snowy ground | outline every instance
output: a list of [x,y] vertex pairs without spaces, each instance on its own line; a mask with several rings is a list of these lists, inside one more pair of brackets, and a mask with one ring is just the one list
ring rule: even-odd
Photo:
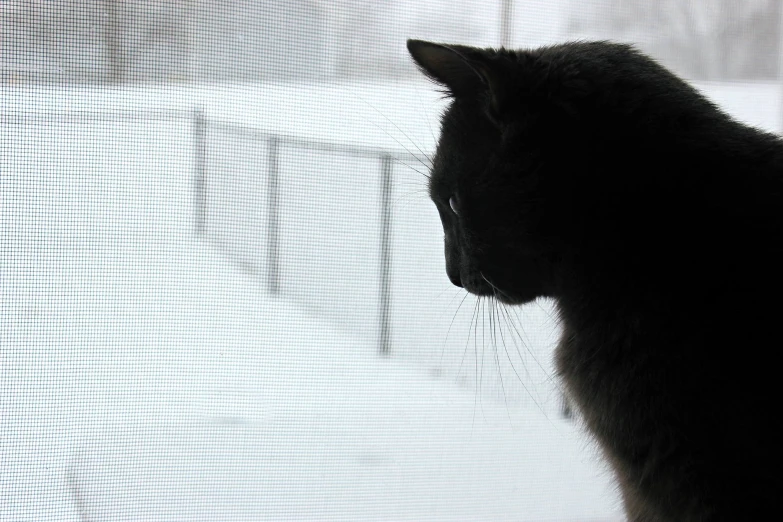
[[[12,305],[14,331],[4,333],[2,391],[3,408],[2,519],[76,519],[80,508],[89,520],[421,520],[508,519],[549,520],[597,518],[611,513],[606,477],[571,424],[524,410],[509,410],[491,402],[476,406],[473,391],[433,377],[427,370],[404,360],[378,358],[372,345],[354,341],[343,332],[281,300],[269,299],[256,281],[237,272],[208,247],[196,245],[180,251],[188,261],[172,264],[169,256],[140,255],[128,262],[144,270],[111,274],[92,283],[73,283],[74,292],[58,291],[56,301]],[[54,280],[47,284],[62,289],[72,283]]]
[[[265,144],[212,130],[208,133],[208,228],[205,236],[194,235],[192,121],[188,117],[157,121],[69,122],[42,119],[0,124],[0,520],[621,520],[610,477],[577,425],[559,418],[559,399],[549,360],[558,333],[545,301],[521,310],[516,326],[491,327],[500,316],[485,307],[472,324],[476,304],[451,287],[443,274],[441,236],[437,217],[421,191],[423,178],[405,165],[395,166],[392,275],[392,356],[377,356],[377,297],[379,164],[372,161],[287,148],[281,156],[281,294],[270,297],[263,276]],[[209,118],[292,136],[399,150],[432,150],[441,103],[427,83],[390,86],[139,88],[120,90],[30,88],[0,90],[3,112],[100,111],[203,108]],[[730,111],[755,125],[778,129],[778,88],[766,85],[705,85],[705,90]],[[258,263],[257,272],[237,263],[237,257]]]

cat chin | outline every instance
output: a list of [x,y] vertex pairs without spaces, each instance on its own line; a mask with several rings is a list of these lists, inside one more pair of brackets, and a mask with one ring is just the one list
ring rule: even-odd
[[473,291],[475,290],[465,289],[471,294],[480,297],[486,297],[493,298],[503,304],[515,306],[516,305],[523,305],[532,302],[542,296],[537,293],[532,292],[525,294],[518,294],[512,295],[496,290],[495,291],[489,290]]
[[532,291],[516,291],[512,293],[502,289],[488,278],[482,273],[480,273],[481,278],[478,284],[466,286],[466,289],[473,294],[482,297],[493,297],[498,301],[504,304],[511,305],[522,305],[533,301],[542,296],[540,292]]
[[504,304],[511,305],[521,305],[529,303],[535,301],[540,295],[534,292],[529,292],[531,293],[516,295],[509,295],[505,293],[498,293],[496,296],[497,300]]

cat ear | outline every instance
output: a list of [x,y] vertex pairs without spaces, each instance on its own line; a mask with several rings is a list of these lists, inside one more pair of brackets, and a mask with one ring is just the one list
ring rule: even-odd
[[412,57],[424,74],[447,89],[450,95],[456,97],[478,96],[484,94],[489,94],[489,108],[492,115],[497,116],[502,114],[502,104],[505,93],[505,87],[499,75],[485,55],[486,51],[463,46],[450,46],[412,39],[407,41],[407,47]]

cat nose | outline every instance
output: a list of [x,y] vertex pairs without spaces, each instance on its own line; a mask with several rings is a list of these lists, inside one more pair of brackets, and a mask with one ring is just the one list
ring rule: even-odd
[[454,243],[452,235],[447,232],[445,236],[444,248],[445,252],[446,270],[449,279],[456,287],[463,287],[461,280],[459,259],[460,255],[459,251]]

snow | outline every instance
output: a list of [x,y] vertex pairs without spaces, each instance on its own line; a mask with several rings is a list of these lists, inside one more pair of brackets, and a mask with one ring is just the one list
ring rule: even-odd
[[[386,85],[353,84],[179,87],[138,86],[120,89],[47,87],[1,88],[0,153],[0,520],[620,520],[619,502],[608,470],[578,425],[560,418],[558,385],[552,377],[551,352],[558,335],[550,304],[544,301],[516,310],[495,310],[450,287],[442,266],[442,230],[424,190],[424,177],[402,163],[395,164],[392,200],[391,356],[378,356],[380,160],[285,146],[280,150],[280,293],[272,296],[266,284],[268,142],[210,125],[207,135],[207,230],[200,236],[194,233],[192,111],[199,106],[209,119],[299,138],[391,150],[432,151],[443,102],[426,82]],[[778,89],[770,85],[703,85],[704,90],[735,115],[763,128],[778,129]],[[160,119],[55,119],[51,112],[176,111]],[[32,111],[41,117],[10,121]]]

